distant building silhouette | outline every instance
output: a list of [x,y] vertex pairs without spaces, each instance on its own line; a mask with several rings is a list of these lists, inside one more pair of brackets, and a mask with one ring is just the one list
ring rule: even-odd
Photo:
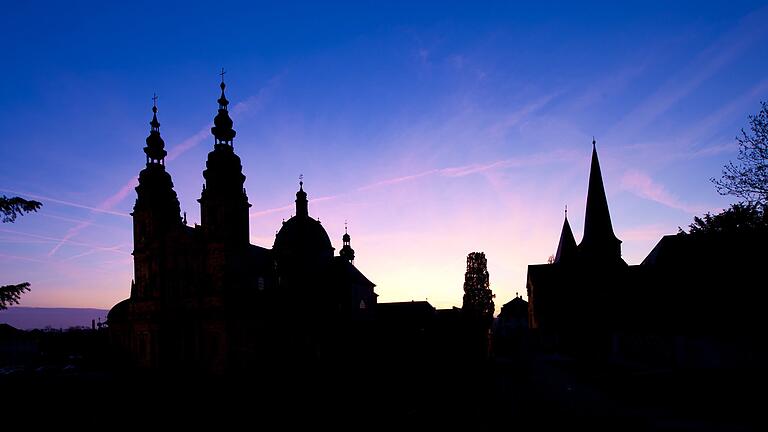
[[506,355],[519,354],[524,348],[524,344],[527,340],[528,333],[529,313],[529,303],[516,293],[515,298],[503,305],[493,327],[493,350],[496,355]]
[[155,104],[145,148],[146,166],[140,173],[133,213],[135,281],[131,282],[130,297],[114,306],[108,316],[109,329],[114,344],[130,365],[147,368],[184,369],[214,372],[246,368],[255,363],[297,357],[314,357],[335,343],[332,339],[366,316],[377,303],[374,285],[353,265],[354,255],[349,234],[345,231],[341,256],[336,256],[328,235],[320,222],[309,215],[307,194],[301,180],[296,197],[296,214],[282,224],[271,249],[249,244],[249,203],[244,184],[241,161],[234,150],[235,132],[225,96],[225,84],[222,79],[218,110],[211,130],[215,141],[203,172],[205,180],[200,199],[201,224],[190,227],[180,213],[180,204],[164,162],[166,156]]
[[502,306],[498,319],[500,324],[506,329],[528,329],[528,302],[520,296],[516,294],[515,298]]

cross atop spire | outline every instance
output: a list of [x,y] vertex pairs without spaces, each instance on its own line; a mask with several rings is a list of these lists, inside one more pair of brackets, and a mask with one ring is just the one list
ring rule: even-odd
[[222,66],[220,74],[222,83],[224,83],[224,76],[226,73],[225,69]]
[[157,97],[156,93],[153,93],[153,99],[152,97],[153,103],[153,111],[156,111],[157,105],[158,95]]

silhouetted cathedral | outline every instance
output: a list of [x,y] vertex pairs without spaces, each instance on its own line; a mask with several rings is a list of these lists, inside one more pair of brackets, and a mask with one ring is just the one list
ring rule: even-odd
[[156,102],[153,108],[150,134],[146,140],[146,166],[140,173],[133,215],[135,280],[131,283],[130,297],[114,306],[109,314],[110,329],[114,343],[134,366],[153,368],[180,368],[215,372],[243,368],[256,362],[277,361],[294,356],[315,357],[339,344],[339,339],[355,333],[354,323],[362,321],[376,304],[375,285],[353,266],[354,254],[346,228],[340,256],[336,256],[328,235],[320,222],[309,215],[307,194],[301,181],[296,197],[296,214],[282,224],[271,249],[249,244],[249,205],[241,162],[234,150],[235,132],[225,96],[225,84],[222,79],[218,110],[211,131],[215,139],[203,173],[205,181],[200,198],[201,224],[190,228],[180,214],[180,206],[170,174],[166,171],[164,142],[160,134]]

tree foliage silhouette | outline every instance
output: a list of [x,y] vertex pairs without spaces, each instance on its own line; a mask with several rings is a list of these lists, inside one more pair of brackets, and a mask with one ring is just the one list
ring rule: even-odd
[[9,198],[4,195],[0,199],[0,213],[3,223],[11,223],[15,221],[16,217],[28,212],[37,211],[42,205],[40,202],[31,200],[26,200],[19,197],[11,197]]
[[[42,205],[39,201],[28,200],[18,197],[6,197],[4,194],[0,199],[0,216],[3,223],[11,223],[15,221],[17,217],[26,213],[38,210]],[[30,290],[30,284],[27,282],[13,285],[0,286],[0,310],[7,309],[8,305],[14,304],[18,304],[21,294]]]
[[493,294],[489,286],[489,274],[487,270],[487,261],[484,252],[471,252],[467,258],[467,266],[465,275],[463,305],[462,310],[471,316],[478,318],[489,325],[492,322],[494,310]]
[[765,206],[757,203],[736,203],[729,208],[718,214],[707,213],[701,217],[696,216],[693,223],[689,225],[688,233],[679,227],[679,234],[684,235],[693,235],[709,233],[723,233],[727,234],[746,233],[768,233],[768,215],[765,210]]
[[736,138],[739,145],[738,164],[731,162],[723,168],[721,179],[710,179],[716,186],[718,192],[722,195],[733,195],[741,198],[751,203],[759,203],[763,205],[768,205],[768,103],[761,101],[761,109],[757,115],[749,116],[750,129],[749,133],[742,128],[741,135]]

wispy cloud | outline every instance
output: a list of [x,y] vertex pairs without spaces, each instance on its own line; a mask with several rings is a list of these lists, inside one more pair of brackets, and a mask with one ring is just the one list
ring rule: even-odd
[[[135,188],[138,183],[137,179],[133,177],[122,187],[115,193],[99,204],[93,212],[100,212],[111,211],[113,207],[122,202],[129,193]],[[83,221],[72,227],[67,231],[58,244],[57,244],[49,251],[48,255],[51,256],[55,254],[60,248],[72,238],[78,234],[84,229],[92,225],[93,223],[93,215],[91,219]]]
[[[82,242],[69,239],[65,243],[96,249],[101,251],[112,252],[130,256],[130,252],[125,251],[114,247],[110,247],[92,244],[93,243]],[[36,239],[45,240],[58,243],[62,242],[63,239],[54,237],[46,236],[30,233],[11,230],[0,228],[0,232],[23,236],[24,236]]]
[[[335,199],[355,193],[410,182],[431,176],[438,176],[456,178],[496,170],[517,167],[538,165],[568,161],[578,156],[576,152],[569,150],[556,150],[551,152],[540,153],[524,157],[512,158],[485,163],[477,163],[451,167],[430,169],[414,174],[399,176],[374,182],[336,195],[320,197],[309,201],[311,202],[320,202]],[[249,217],[253,218],[292,209],[295,207],[291,204],[252,212]]]
[[615,97],[623,90],[634,80],[642,75],[648,67],[648,61],[639,59],[634,63],[607,74],[600,79],[591,84],[588,88],[575,97],[565,103],[567,109],[572,112],[578,112],[599,103],[603,100],[610,97]]
[[288,211],[294,208],[294,205],[287,205],[283,206],[251,212],[249,215],[250,218],[258,217],[279,212]]
[[540,110],[561,93],[559,92],[554,92],[542,96],[529,102],[523,106],[506,115],[499,121],[495,123],[491,126],[489,131],[491,136],[498,136],[503,135],[511,128],[517,125],[534,113]]
[[107,214],[124,217],[130,217],[129,213],[120,212],[87,205],[70,201],[62,200],[46,196],[20,191],[5,189],[0,189],[1,190],[16,195],[46,202],[50,202],[70,207],[88,210],[99,213]]
[[671,208],[677,209],[692,214],[701,213],[707,209],[703,206],[689,204],[682,201],[673,194],[666,190],[664,186],[656,182],[647,174],[637,170],[629,170],[623,176],[621,180],[621,188],[630,192],[642,198],[657,202]]
[[4,254],[0,254],[0,258],[7,259],[19,260],[32,262],[43,263],[46,261],[30,257],[15,255]]
[[618,234],[621,239],[625,241],[641,242],[650,241],[656,241],[663,236],[671,233],[668,226],[658,224],[639,226],[621,230]]
[[764,79],[748,89],[699,121],[685,131],[677,140],[683,151],[670,154],[670,157],[689,158],[708,156],[725,151],[733,150],[736,146],[735,140],[730,144],[719,144],[701,148],[701,143],[705,141],[729,118],[743,111],[744,107],[765,95],[768,90],[768,79]]
[[210,137],[210,128],[213,124],[208,124],[196,133],[188,137],[170,149],[166,158],[169,161],[173,161],[188,151],[196,146],[205,139]]
[[112,247],[100,248],[92,248],[84,252],[68,257],[62,261],[70,261],[99,252],[103,252],[107,251],[112,252],[125,252],[121,250],[128,245],[120,244]]
[[364,191],[381,187],[385,186],[394,185],[399,183],[408,182],[431,175],[441,172],[439,169],[431,169],[426,171],[415,174],[408,175],[396,177],[375,182],[368,185],[362,186],[356,189],[356,191]]
[[624,136],[634,133],[646,127],[660,115],[666,112],[701,85],[741,55],[768,30],[764,23],[768,15],[768,8],[762,8],[744,17],[736,24],[734,28],[698,54],[685,69],[671,78],[656,91],[643,101],[640,105],[625,116],[612,130],[610,135],[618,134]]
[[[112,215],[128,217],[129,215],[125,213],[114,211],[113,207],[124,199],[131,190],[135,187],[137,181],[134,177],[114,194],[95,207],[74,202],[61,200],[45,196],[6,189],[0,189],[1,190],[14,194],[28,197],[45,202],[51,202],[75,208],[88,210],[92,213],[108,214]],[[56,240],[57,242],[47,255],[52,256],[65,244],[69,242],[71,238],[78,234],[83,229],[93,224],[93,217],[89,220],[79,220],[76,225],[68,230],[62,238]],[[47,236],[46,240],[52,240],[53,238]]]

